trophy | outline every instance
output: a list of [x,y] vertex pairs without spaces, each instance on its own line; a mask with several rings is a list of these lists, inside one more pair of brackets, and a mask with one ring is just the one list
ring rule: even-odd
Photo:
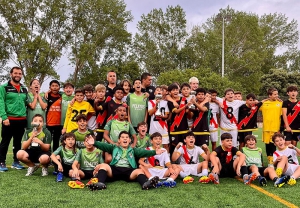
[[[33,127],[33,131],[35,131],[36,132],[38,127],[39,127],[40,124],[34,123],[32,123],[31,126]],[[38,145],[39,147],[39,144],[35,142],[32,142],[31,146],[37,147]]]
[[[158,109],[155,113],[155,116],[161,116],[162,115],[160,110],[159,103],[158,101],[157,108]],[[159,102],[162,98],[162,95],[161,94],[157,94],[156,96],[155,94],[155,100],[159,100]]]
[[[191,90],[190,95],[194,97],[196,95],[196,91],[192,91]],[[193,104],[189,106],[189,109],[195,109],[196,108],[194,104]]]

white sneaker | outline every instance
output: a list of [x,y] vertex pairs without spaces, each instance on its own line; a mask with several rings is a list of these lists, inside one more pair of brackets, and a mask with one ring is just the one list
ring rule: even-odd
[[48,168],[44,167],[42,169],[42,176],[47,176],[48,174]]
[[36,165],[32,167],[28,167],[28,168],[27,172],[25,176],[29,176],[33,174],[33,173],[40,167]]

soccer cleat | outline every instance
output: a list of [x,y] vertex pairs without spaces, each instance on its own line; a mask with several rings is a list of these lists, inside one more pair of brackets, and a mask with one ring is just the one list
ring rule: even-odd
[[257,177],[258,176],[254,173],[250,173],[252,174],[247,175],[249,174],[245,174],[243,177],[244,184],[248,185],[252,183],[251,182],[255,180]]
[[210,181],[209,177],[205,176],[203,176],[199,179],[199,183],[209,183]]
[[161,181],[157,181],[159,182],[157,183],[155,188],[159,188],[163,186],[163,183]]
[[281,177],[281,176],[283,172],[282,168],[277,168],[276,171],[277,176],[280,177]]
[[195,179],[190,176],[186,176],[183,180],[184,185],[185,184],[192,183],[194,180]]
[[3,172],[8,171],[8,168],[7,168],[5,163],[0,163],[0,172]]
[[142,187],[143,190],[147,190],[151,188],[156,188],[159,181],[159,177],[157,176],[154,177],[144,183]]
[[78,180],[74,180],[76,181],[69,181],[68,184],[69,187],[75,189],[79,189],[84,188],[85,184]]
[[163,186],[166,187],[172,188],[176,186],[176,182],[173,180],[168,180],[170,181],[167,180],[163,182]]
[[17,161],[13,162],[13,164],[11,165],[11,169],[12,168],[19,170],[26,168],[25,167],[21,165],[19,161]]
[[98,183],[98,178],[92,178],[87,182],[86,186],[88,186],[94,183]]
[[41,174],[43,177],[48,175],[48,168],[44,167],[42,167],[42,174]]
[[56,182],[62,182],[63,180],[63,173],[61,172],[59,172],[57,173]]
[[210,173],[208,177],[210,181],[214,183],[215,184],[219,184],[219,178],[217,174],[215,173]]
[[27,172],[25,176],[29,176],[33,174],[39,167],[39,165],[36,165],[32,167],[28,167]]
[[88,185],[88,187],[91,191],[102,190],[107,188],[105,184],[101,182],[96,182],[98,183],[92,183]]
[[296,180],[293,178],[291,176],[287,182],[287,184],[291,185],[291,186],[296,184]]
[[274,184],[275,187],[281,187],[289,181],[289,177],[285,176],[278,178],[277,179]]
[[267,186],[267,181],[265,177],[260,177],[259,182],[260,185],[263,186]]

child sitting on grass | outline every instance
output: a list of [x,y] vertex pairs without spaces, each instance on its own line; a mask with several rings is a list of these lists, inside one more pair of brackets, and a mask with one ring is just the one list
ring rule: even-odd
[[276,187],[280,187],[284,185],[287,181],[285,176],[279,178],[276,174],[275,170],[273,166],[265,167],[263,167],[262,153],[262,149],[256,146],[257,142],[256,137],[253,135],[246,135],[244,143],[245,141],[246,146],[242,148],[243,155],[244,153],[246,157],[246,165],[248,169],[248,172],[253,173],[253,177],[255,177],[256,176],[259,181],[260,186],[266,186],[267,182],[266,177],[270,178],[274,183],[275,188]]
[[95,182],[94,177],[96,173],[94,170],[96,169],[97,165],[103,163],[102,152],[102,151],[96,148],[91,144],[91,140],[95,140],[96,139],[94,135],[88,134],[85,138],[84,144],[86,148],[82,149],[78,151],[75,159],[72,165],[72,170],[70,170],[69,175],[72,179],[72,180],[68,182],[69,187],[74,188],[84,188],[84,184],[81,181],[81,179],[92,179],[86,184],[88,185],[93,182]]
[[72,165],[75,159],[77,151],[76,144],[76,139],[74,134],[72,133],[67,133],[65,134],[64,134],[61,142],[61,146],[56,150],[52,153],[51,157],[53,164],[54,162],[55,171],[57,172],[57,176],[56,181],[58,182],[62,182],[63,178],[63,176],[69,176],[69,172],[72,168]]
[[273,163],[276,168],[276,173],[278,177],[281,177],[282,173],[283,174],[288,177],[287,178],[286,180],[289,185],[295,185],[296,183],[296,179],[300,177],[300,168],[297,156],[300,156],[300,150],[296,147],[290,143],[287,147],[285,143],[284,135],[283,135],[279,133],[275,133],[272,137],[272,140],[277,148],[277,149],[273,154]]
[[[180,176],[185,179],[183,179],[183,182],[186,183],[193,182],[194,179],[189,175],[191,175],[201,177],[199,181],[201,183],[208,183],[209,181],[208,176],[207,178],[208,172],[208,168],[209,150],[206,144],[202,144],[202,148],[198,146],[195,146],[195,137],[193,132],[189,131],[185,136],[184,143],[185,141],[185,145],[184,145],[180,142],[176,147],[172,155],[172,161],[176,162],[179,158],[179,161],[181,169]],[[201,156],[204,160],[203,162],[199,162],[199,156]]]
[[109,144],[101,142],[96,141],[91,138],[89,138],[87,142],[91,145],[93,145],[102,150],[111,154],[112,154],[112,160],[110,164],[105,164],[105,163],[98,165],[95,169],[95,173],[98,173],[98,183],[93,183],[88,186],[92,190],[99,190],[106,189],[105,183],[108,176],[112,180],[138,181],[142,188],[144,190],[155,187],[158,182],[158,176],[148,180],[144,173],[142,169],[137,169],[137,165],[134,157],[147,157],[152,156],[156,154],[161,154],[165,151],[159,148],[150,151],[139,148],[132,148],[130,145],[130,136],[128,132],[122,131],[119,135],[118,144]]
[[147,177],[150,179],[156,176],[162,179],[166,177],[170,177],[168,179],[161,184],[159,184],[159,186],[163,185],[167,187],[171,187],[172,188],[176,186],[176,182],[175,181],[179,174],[181,169],[178,165],[172,165],[170,161],[170,158],[166,150],[167,149],[161,148],[162,142],[162,136],[160,133],[156,132],[150,136],[152,147],[149,147],[145,149],[150,150],[161,149],[166,152],[162,153],[164,154],[152,156],[147,158],[140,158],[139,162],[141,167],[144,171]]
[[146,122],[140,122],[139,124],[138,122],[137,129],[138,132],[136,136],[137,138],[137,142],[136,147],[139,148],[144,148],[142,149],[149,147],[151,145],[150,142],[150,136],[147,132],[148,127]]
[[32,124],[33,128],[26,131],[23,137],[22,150],[17,151],[17,158],[28,166],[27,172],[25,176],[31,176],[39,167],[41,163],[42,166],[42,176],[48,176],[48,166],[50,162],[50,147],[52,140],[51,133],[45,128],[43,128],[44,124],[44,117],[40,114],[35,114],[32,120]]
[[221,146],[218,146],[210,155],[210,160],[212,164],[212,170],[209,175],[209,179],[216,184],[219,184],[219,177],[230,177],[241,176],[245,184],[250,184],[256,177],[252,174],[248,175],[248,173],[245,161],[245,155],[242,153],[235,147],[233,145],[232,135],[229,133],[223,133],[221,136]]

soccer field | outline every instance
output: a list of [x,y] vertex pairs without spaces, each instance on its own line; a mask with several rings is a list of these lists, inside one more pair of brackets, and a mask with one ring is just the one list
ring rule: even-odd
[[[55,182],[55,176],[52,175],[53,168],[49,167],[49,176],[45,177],[41,177],[41,168],[30,177],[25,177],[26,170],[16,170],[9,168],[9,172],[0,173],[0,207],[98,207],[196,207],[296,207],[300,206],[300,199],[298,196],[300,185],[291,186],[287,185],[280,188],[275,188],[272,181],[268,181],[268,187],[260,187],[256,180],[251,186],[245,185],[237,179],[220,179],[220,184],[216,185],[212,183],[206,184],[202,184],[198,183],[198,178],[194,177],[195,181],[189,184],[185,184],[178,178],[176,188],[160,188],[143,191],[137,182],[127,183],[122,181],[110,183],[107,183],[107,190],[92,192],[86,188],[82,189],[71,189],[66,185],[69,179],[65,178],[63,183],[59,183]],[[12,162],[12,149],[10,146],[7,158],[7,165],[10,166]],[[258,136],[258,145],[264,149],[264,145],[261,141],[261,131],[253,133]]]

